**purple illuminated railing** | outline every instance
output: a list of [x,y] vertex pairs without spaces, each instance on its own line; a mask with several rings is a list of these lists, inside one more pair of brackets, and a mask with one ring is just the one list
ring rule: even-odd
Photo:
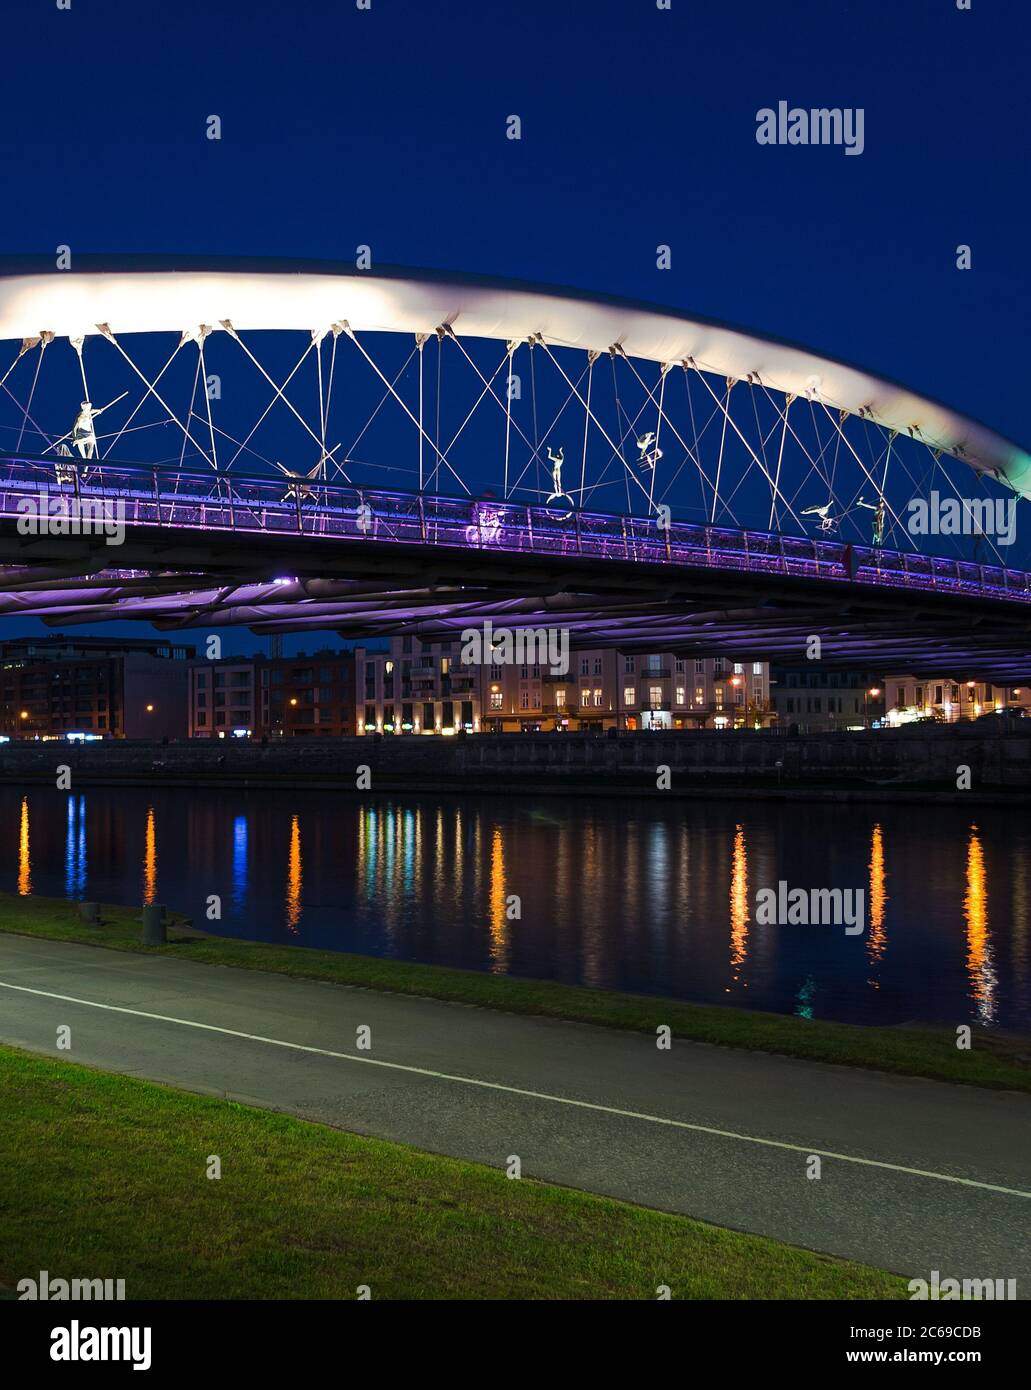
[[132,465],[0,456],[0,517],[17,515],[19,501],[46,493],[117,505],[126,525],[303,536],[543,555],[568,556],[761,572],[911,589],[928,589],[1031,603],[1031,575],[1026,571],[830,541],[686,523],[659,530],[654,519],[587,512],[558,513],[551,509],[502,501],[386,491],[331,483],[298,483],[292,492],[288,480],[191,470],[173,470]]

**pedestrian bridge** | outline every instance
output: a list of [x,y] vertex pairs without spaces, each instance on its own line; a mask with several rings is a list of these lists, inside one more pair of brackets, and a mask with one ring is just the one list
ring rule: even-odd
[[[62,465],[61,482],[51,461],[0,455],[0,559],[6,567],[0,613],[42,617],[55,626],[103,618],[143,618],[167,626],[244,622],[266,633],[318,626],[360,637],[407,631],[440,636],[485,620],[568,627],[579,645],[614,644],[731,650],[744,657],[799,656],[799,643],[816,632],[828,640],[827,660],[883,662],[894,644],[901,664],[924,661],[929,636],[948,644],[955,661],[989,663],[998,678],[1026,680],[1025,649],[1031,616],[1031,572],[835,541],[636,517],[322,484],[291,491],[268,478],[141,466]],[[50,512],[50,530],[24,525]]]
[[[800,660],[811,636],[821,636],[823,661],[1021,683],[1031,675],[1029,548],[1018,525],[1031,492],[1031,456],[990,429],[886,379],[781,341],[649,305],[462,277],[263,263],[80,262],[67,274],[26,264],[0,269],[0,610],[60,625],[137,617],[167,628],[242,623],[261,633],[332,629],[347,637],[446,636],[477,623],[569,627],[574,645]],[[974,524],[925,536],[908,519],[915,503],[937,519],[943,498]]]

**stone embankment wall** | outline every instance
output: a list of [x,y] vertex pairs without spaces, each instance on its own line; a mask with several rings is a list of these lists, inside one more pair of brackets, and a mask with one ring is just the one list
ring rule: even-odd
[[295,739],[265,744],[249,741],[186,741],[163,744],[117,741],[83,745],[57,742],[11,743],[0,747],[0,780],[9,783],[53,782],[60,764],[69,766],[73,783],[182,785],[327,783],[355,788],[358,767],[369,766],[373,789],[437,789],[503,792],[596,790],[644,794],[657,791],[657,768],[670,767],[670,790],[691,793],[751,787],[772,792],[814,788],[892,792],[921,787],[930,793],[953,794],[968,767],[970,791],[1031,792],[1031,723],[1026,727],[940,726],[794,737],[779,733],[713,731],[624,734],[614,738],[580,734],[441,737],[368,736],[343,739]]

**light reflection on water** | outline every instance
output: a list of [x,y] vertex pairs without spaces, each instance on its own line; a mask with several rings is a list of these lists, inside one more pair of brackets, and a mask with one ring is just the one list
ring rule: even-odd
[[302,912],[302,865],[300,823],[299,816],[295,814],[291,819],[290,836],[287,867],[285,922],[286,930],[296,936]]
[[[869,876],[867,949],[871,967],[875,967],[884,957],[887,947],[887,936],[885,928],[886,910],[888,900],[883,827],[878,823],[872,827],[868,870]],[[880,987],[873,968],[868,982],[871,988],[876,989]]]
[[732,876],[730,890],[730,961],[732,978],[735,983],[740,981],[742,970],[747,961],[749,908],[747,862],[747,855],[744,831],[742,825],[736,825],[734,835]]
[[[85,891],[87,874],[87,854],[85,796],[79,793],[78,797],[70,794],[67,799],[67,834],[65,860],[65,892],[67,897],[74,899],[83,897]],[[26,836],[26,855],[28,858],[28,845]]]
[[967,931],[970,994],[974,1004],[978,1022],[987,1025],[996,1022],[996,1003],[997,982],[993,961],[993,950],[989,930],[987,877],[983,849],[976,824],[970,828],[967,852],[967,886],[964,903]]
[[145,839],[143,862],[143,904],[151,904],[157,902],[157,868],[158,864],[156,822],[153,806],[148,806],[146,816]]
[[[7,891],[114,901],[161,901],[191,914],[198,925],[234,935],[688,998],[870,1023],[920,1019],[1031,1030],[1031,943],[1027,861],[1031,833],[1003,809],[986,809],[974,824],[957,809],[756,803],[420,797],[370,800],[331,792],[92,789],[72,794],[40,787],[26,793],[0,787],[4,863],[0,884]],[[755,893],[782,880],[792,886],[864,888],[867,929],[851,938],[841,928],[772,926],[756,922]],[[214,894],[222,901],[222,922],[207,921],[207,901]]]
[[22,798],[20,810],[18,844],[18,868],[17,891],[22,897],[32,893],[30,838],[28,796]]

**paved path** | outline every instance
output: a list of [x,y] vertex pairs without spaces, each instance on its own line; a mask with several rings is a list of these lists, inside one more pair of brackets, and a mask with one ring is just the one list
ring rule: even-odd
[[[893,1269],[912,1277],[1017,1278],[1019,1296],[1031,1295],[1031,1098],[683,1042],[661,1052],[648,1036],[195,963],[0,934],[0,1041],[75,1061],[286,1111],[339,1127],[501,1167],[512,1153],[521,1156],[524,1175],[599,1192]],[[55,1030],[71,1025],[73,1051],[56,1053]],[[820,1180],[805,1178],[809,1154],[824,1154]],[[356,1050],[357,1026],[371,1026],[372,1051]]]

